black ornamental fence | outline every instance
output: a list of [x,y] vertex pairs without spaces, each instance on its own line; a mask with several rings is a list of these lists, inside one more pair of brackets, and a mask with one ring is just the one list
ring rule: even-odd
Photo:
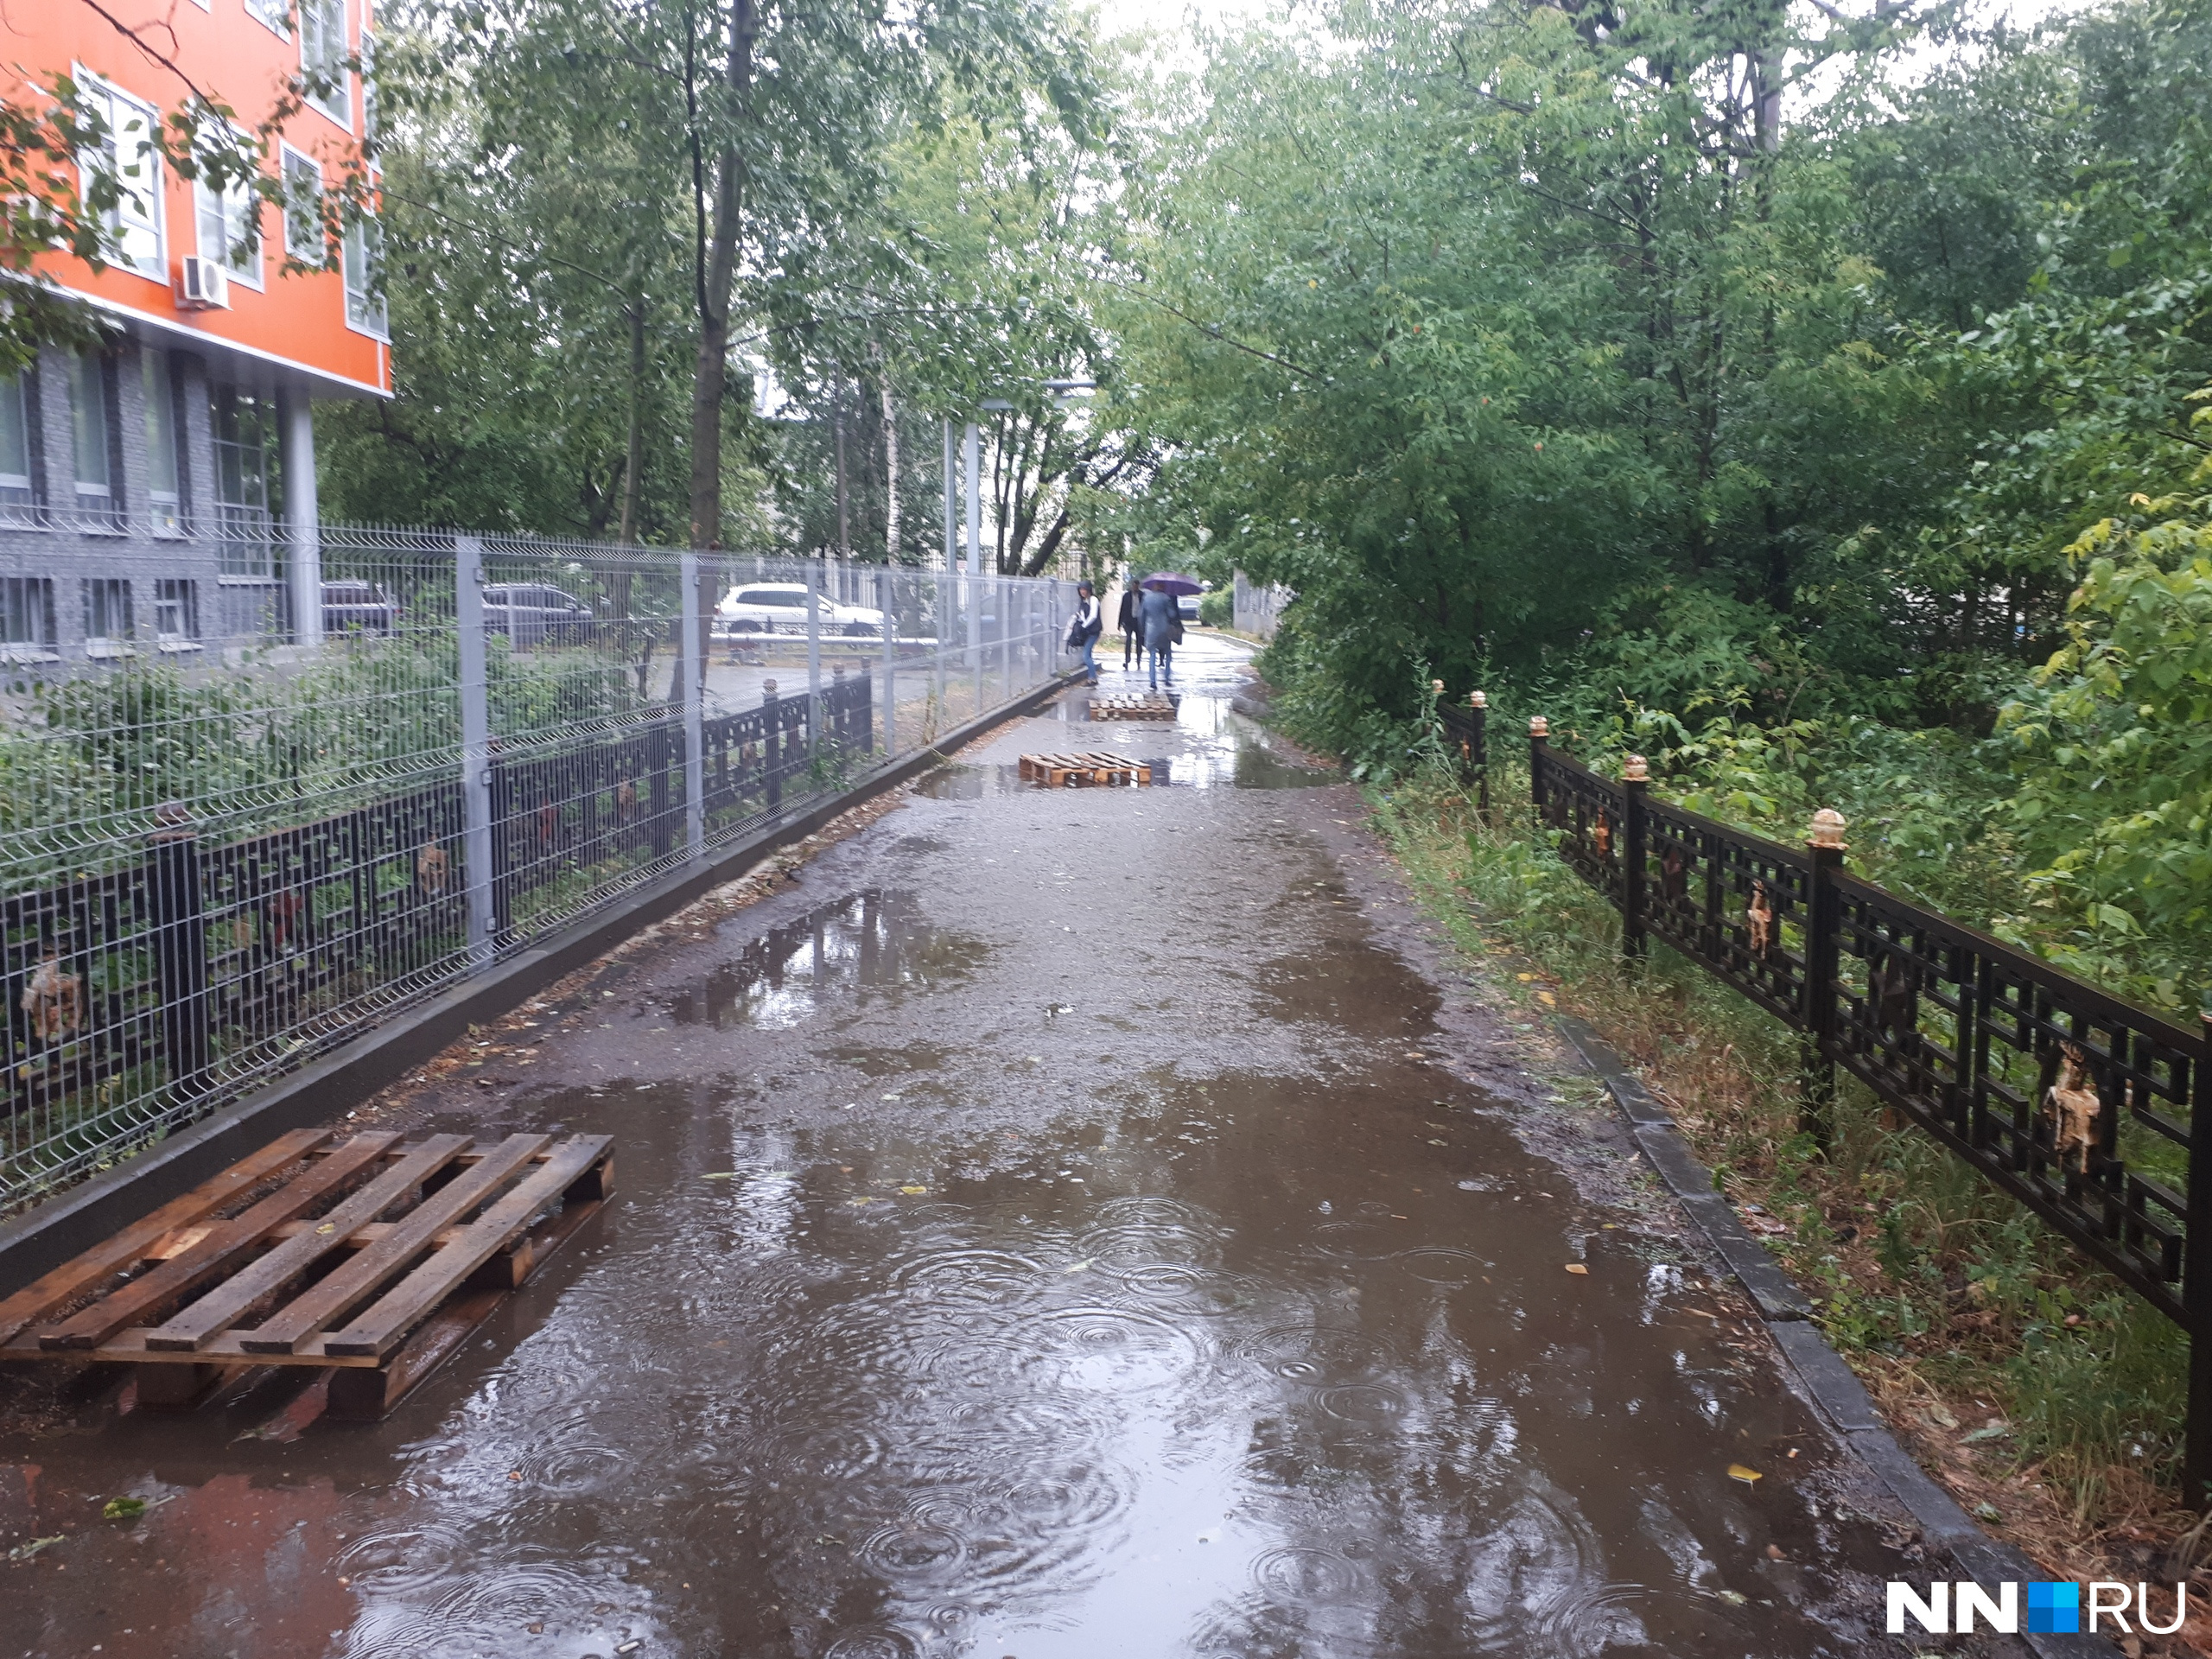
[[[0,1079],[0,1121],[41,1137],[50,1163],[114,1143],[121,1112],[137,1134],[202,1116],[207,1102],[353,1034],[374,1013],[446,982],[469,963],[470,858],[462,780],[456,766],[450,775],[319,820],[226,842],[204,836],[180,809],[162,815],[138,855],[111,868],[0,899],[0,973],[15,993],[1,1011],[10,1065]],[[631,722],[488,756],[491,955],[511,950],[681,857],[687,845],[685,725],[662,709]],[[785,799],[834,787],[876,747],[873,676],[840,673],[820,696],[767,694],[760,707],[702,721],[704,829],[709,841],[772,817]]]
[[[1535,816],[1564,862],[1619,912],[1624,956],[1640,961],[1657,939],[1798,1033],[1804,1067],[1802,1128],[1826,1144],[1840,1066],[1886,1106],[1976,1170],[2190,1334],[2191,1351],[2183,1482],[2192,1505],[2212,1493],[2212,1160],[2192,1156],[2196,1113],[2212,1109],[2212,1019],[2182,1025],[2122,1001],[1974,928],[1900,899],[1848,871],[1842,817],[1822,809],[1802,846],[1779,844],[1652,797],[1643,760],[1630,756],[1615,779],[1551,748],[1542,718],[1531,721],[1529,768]],[[1464,766],[1487,785],[1479,693],[1470,717],[1451,711],[1446,729],[1470,734]]]
[[81,549],[0,529],[0,1216],[124,1156],[411,1005],[779,817],[1054,680],[1071,594],[1063,582],[931,569],[324,525],[309,533],[267,525],[264,563],[245,571],[222,562],[225,525],[181,524],[80,576]]

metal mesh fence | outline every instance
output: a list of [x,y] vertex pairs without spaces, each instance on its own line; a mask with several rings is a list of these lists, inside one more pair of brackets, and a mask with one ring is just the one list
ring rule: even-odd
[[0,525],[0,975],[5,975],[5,1084],[0,1084],[0,1212],[10,1211],[191,1121],[387,1015],[1039,685],[1058,669],[1072,592],[1057,581],[328,525],[299,538],[267,522],[171,522],[172,535],[99,537],[44,516],[36,530]]

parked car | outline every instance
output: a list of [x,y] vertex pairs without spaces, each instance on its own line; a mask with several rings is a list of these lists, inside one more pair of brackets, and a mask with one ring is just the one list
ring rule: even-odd
[[484,626],[487,634],[504,634],[517,649],[547,643],[580,643],[593,637],[595,619],[589,606],[561,589],[531,584],[491,584],[483,588]]
[[325,581],[321,587],[322,627],[326,636],[351,632],[387,637],[396,632],[399,619],[399,608],[382,585],[359,580]]
[[[726,633],[807,632],[807,588],[805,584],[756,582],[733,588],[716,607],[719,625]],[[880,609],[837,604],[824,595],[818,595],[817,603],[820,627],[825,632],[856,637],[882,635],[885,617]]]
[[1181,620],[1187,626],[1198,626],[1201,623],[1200,594],[1181,594],[1176,596],[1179,615]]

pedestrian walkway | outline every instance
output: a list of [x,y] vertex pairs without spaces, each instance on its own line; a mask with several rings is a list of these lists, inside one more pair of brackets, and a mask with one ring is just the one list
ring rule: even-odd
[[[0,1544],[58,1537],[0,1576],[0,1649],[43,1655],[685,1656],[1065,1659],[1885,1656],[1882,1580],[1916,1573],[1901,1518],[1786,1384],[1762,1327],[1708,1265],[1592,1090],[1548,1069],[1546,1034],[1460,986],[1361,829],[1356,794],[1298,764],[1227,708],[1243,649],[1192,630],[1173,726],[1083,720],[1081,690],[1005,730],[756,906],[672,924],[361,1116],[364,1128],[614,1135],[621,1180],[608,1210],[388,1422],[339,1428],[269,1381],[189,1419],[153,1422],[96,1387],[57,1395],[0,1381]],[[1166,761],[1168,782],[1141,789],[1046,790],[1020,779],[1019,755],[1075,747]],[[127,1494],[155,1506],[130,1522],[99,1522],[104,1502]]]

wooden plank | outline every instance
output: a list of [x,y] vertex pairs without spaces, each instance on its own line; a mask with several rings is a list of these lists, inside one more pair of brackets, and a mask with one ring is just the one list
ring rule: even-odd
[[222,1332],[204,1348],[194,1351],[153,1351],[144,1345],[152,1328],[141,1326],[115,1333],[96,1350],[41,1350],[28,1338],[21,1338],[0,1350],[0,1359],[84,1363],[179,1364],[187,1366],[200,1363],[243,1363],[273,1365],[374,1365],[376,1359],[327,1358],[321,1356],[318,1344],[308,1343],[299,1355],[249,1354],[242,1346],[236,1329]]
[[355,1136],[231,1221],[217,1224],[197,1243],[86,1308],[61,1325],[39,1333],[40,1347],[48,1350],[95,1349],[116,1332],[159,1318],[174,1303],[261,1244],[270,1227],[296,1217],[360,1173],[401,1138],[396,1132],[378,1132]]
[[472,1136],[448,1135],[431,1137],[318,1221],[296,1231],[229,1280],[210,1290],[149,1334],[146,1344],[152,1350],[194,1351],[203,1347],[222,1329],[251,1317],[289,1282],[328,1253],[343,1247],[354,1229],[412,1193],[472,1144]]
[[[380,1238],[280,1309],[257,1328],[240,1332],[242,1345],[247,1352],[280,1354],[296,1351],[304,1340],[376,1293],[388,1277],[404,1269],[431,1242],[435,1236],[480,1202],[534,1157],[552,1138],[543,1135],[515,1135],[493,1147],[481,1161],[434,1193]],[[453,1245],[431,1258],[442,1260]],[[531,1173],[535,1180],[550,1164]]]
[[330,1355],[385,1354],[461,1281],[492,1256],[545,1205],[554,1201],[606,1154],[611,1137],[578,1137],[558,1149],[551,1160],[490,1208],[453,1243],[435,1255],[359,1317],[350,1327],[325,1339],[324,1351]]
[[[372,1369],[353,1361],[335,1361],[327,1398],[328,1415],[338,1421],[373,1421],[385,1415],[423,1382],[496,1310],[509,1293],[503,1290],[470,1292],[448,1300],[412,1332],[397,1350]],[[573,1202],[519,1240],[516,1252],[531,1263],[521,1277],[524,1281],[603,1206],[595,1198]],[[587,1184],[612,1160],[610,1157],[582,1179]]]
[[199,1223],[281,1169],[328,1143],[331,1131],[302,1129],[283,1136],[94,1247],[59,1267],[0,1303],[0,1344],[4,1344],[26,1327],[45,1319],[113,1274],[136,1267],[167,1235]]

